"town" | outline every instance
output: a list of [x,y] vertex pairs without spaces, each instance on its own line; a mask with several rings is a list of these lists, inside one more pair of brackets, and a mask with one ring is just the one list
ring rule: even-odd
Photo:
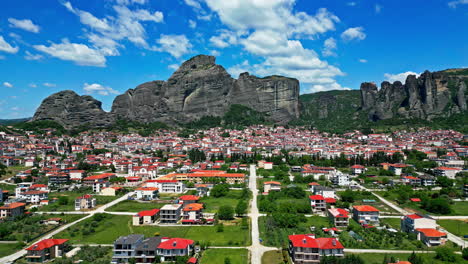
[[186,133],[174,130],[159,130],[147,138],[137,134],[100,131],[86,131],[74,136],[64,135],[53,129],[30,131],[7,126],[0,134],[0,263],[176,263],[226,264],[333,263],[468,263],[468,169],[468,136],[452,130],[433,130],[422,128],[411,131],[400,130],[386,133],[364,134],[359,131],[336,135],[300,127],[256,125],[241,130],[217,128]]

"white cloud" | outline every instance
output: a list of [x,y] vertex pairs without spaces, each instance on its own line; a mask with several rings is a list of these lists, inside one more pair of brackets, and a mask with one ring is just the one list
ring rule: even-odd
[[217,36],[212,36],[210,39],[211,44],[216,47],[219,48],[225,48],[229,46],[229,45],[233,45],[237,43],[237,39],[236,32],[231,31],[227,30],[221,30],[221,33]]
[[196,9],[200,9],[202,8],[200,3],[196,0],[184,0],[184,1],[187,5],[192,7]]
[[12,84],[8,82],[4,82],[3,85],[4,86],[10,88],[14,87],[13,86]]
[[369,61],[366,59],[359,59],[359,62],[362,63],[366,63]]
[[324,46],[322,50],[322,55],[326,57],[331,56],[336,56],[336,54],[335,52],[337,48],[337,44],[335,39],[331,37],[327,39],[326,39],[324,43]]
[[116,0],[116,3],[122,5],[138,4],[142,5],[147,3],[147,0]]
[[215,50],[211,50],[210,53],[211,55],[217,57],[221,55],[221,53],[219,51]]
[[39,60],[43,59],[43,56],[39,54],[33,54],[28,51],[26,51],[26,55],[23,57],[27,60]]
[[192,48],[192,44],[189,41],[185,35],[167,35],[161,34],[160,38],[156,41],[159,45],[160,46],[153,49],[161,52],[165,52],[169,53],[176,58],[178,58],[185,54],[189,53],[191,48]]
[[177,70],[179,67],[179,65],[177,64],[172,64],[168,65],[168,68],[173,70]]
[[352,27],[354,28],[349,28],[346,30],[341,34],[341,38],[346,41],[357,40],[363,40],[366,38],[366,34],[364,32],[364,28],[362,27]]
[[198,0],[184,0],[185,4],[191,7],[197,14],[197,19],[202,20],[208,21],[211,20],[211,14],[208,13],[202,6],[200,1]]
[[34,24],[31,20],[27,19],[20,20],[18,19],[12,18],[8,18],[9,24],[10,22],[9,26],[13,28],[17,28],[25,30],[30,32],[37,33],[40,31],[40,27],[39,26]]
[[455,0],[457,1],[452,1],[448,2],[448,6],[451,8],[457,8],[458,5],[468,4],[468,0]]
[[65,39],[61,43],[57,44],[52,42],[50,46],[40,45],[34,45],[33,47],[37,50],[41,51],[62,60],[73,61],[76,65],[89,66],[104,67],[106,64],[106,59],[104,55],[99,51],[91,48],[84,44],[71,43]]
[[51,87],[56,87],[56,84],[47,82],[46,82],[42,84],[44,85],[42,86]]
[[91,84],[85,83],[84,82],[83,89],[87,94],[92,94],[96,93],[100,95],[106,96],[112,94],[119,94],[119,92],[115,90],[110,87],[104,86],[100,84],[96,83]]
[[399,81],[403,83],[405,82],[408,75],[416,75],[417,78],[419,75],[419,74],[414,72],[408,71],[406,72],[395,74],[386,73],[384,74],[385,80],[394,83],[392,82]]
[[[317,53],[311,49],[304,48],[300,39],[316,39],[320,34],[335,30],[335,24],[339,22],[339,18],[324,8],[318,9],[316,13],[312,15],[294,10],[295,0],[281,0],[261,1],[239,0],[224,1],[206,0],[207,5],[216,12],[222,22],[234,32],[237,37],[236,44],[241,46],[252,55],[260,57],[260,62],[252,65],[247,61],[229,68],[228,71],[235,77],[241,72],[248,71],[262,76],[278,74],[296,78],[300,80],[304,87],[311,87],[310,90],[336,89],[344,89],[336,81],[334,77],[344,75],[338,68],[330,65],[325,61],[320,60]],[[227,46],[228,38],[215,38],[209,39],[219,47]]]
[[379,14],[379,12],[380,14],[383,8],[383,6],[379,4],[375,4],[375,13]]
[[187,21],[189,22],[189,27],[193,29],[196,28],[197,24],[196,21],[192,20]]
[[36,84],[32,83],[31,82],[28,86],[32,88],[36,88],[38,86]]
[[16,47],[11,46],[9,43],[7,43],[3,37],[3,36],[0,35],[0,51],[5,51],[3,52],[11,53],[13,54],[18,52],[19,48],[19,47],[16,46]]
[[358,4],[355,2],[348,2],[347,5],[350,6],[355,6]]

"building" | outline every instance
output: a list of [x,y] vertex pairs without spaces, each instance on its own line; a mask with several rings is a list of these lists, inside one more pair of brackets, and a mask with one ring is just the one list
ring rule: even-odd
[[203,204],[197,203],[192,203],[184,206],[183,211],[183,218],[182,223],[187,224],[192,223],[196,223],[201,220],[201,219],[203,215],[202,213],[203,209]]
[[437,167],[433,169],[435,175],[438,176],[444,176],[451,179],[455,179],[456,174],[462,170],[461,168],[445,167]]
[[362,165],[357,164],[352,166],[351,167],[351,171],[353,175],[358,175],[364,173],[366,168]]
[[429,228],[433,229],[437,228],[437,225],[436,220],[417,214],[409,214],[411,215],[406,215],[401,218],[401,231],[404,232],[410,233],[411,232],[416,232],[416,229],[423,228]]
[[357,222],[362,225],[379,225],[379,210],[372,206],[368,205],[355,205],[357,206],[353,206],[353,219]]
[[197,183],[210,183],[223,181],[229,184],[241,184],[245,182],[245,174],[241,173],[228,173],[224,171],[216,170],[192,170],[192,173],[175,173],[167,175],[166,177],[170,177],[174,178],[179,181],[187,181]]
[[25,209],[26,203],[16,202],[15,203],[11,203],[0,207],[0,219],[11,218],[12,218],[24,215]]
[[200,198],[199,196],[193,195],[183,195],[178,198],[178,203],[185,205],[195,203],[197,203]]
[[186,187],[184,183],[180,181],[176,180],[149,180],[145,182],[144,186],[149,187],[155,187],[159,189],[159,193],[184,193]]
[[69,239],[44,239],[34,244],[26,249],[27,252],[25,258],[27,262],[34,263],[42,263],[51,260],[55,259],[57,257],[62,257],[65,252],[67,247],[66,243]]
[[161,242],[157,248],[157,253],[161,258],[162,262],[174,260],[177,256],[187,256],[191,255],[192,251],[193,251],[194,241],[192,240],[180,238],[162,238]]
[[326,203],[325,198],[321,195],[310,195],[309,198],[311,204],[312,210],[314,213],[325,212],[326,210]]
[[116,177],[117,176],[113,173],[103,173],[105,174],[94,175],[87,177],[82,180],[83,184],[92,187],[94,192],[97,193],[101,192],[102,189],[110,186],[109,180]]
[[87,194],[85,195],[84,195],[75,199],[75,209],[76,211],[90,209],[94,208],[96,205],[96,198],[95,198],[91,195]]
[[393,172],[394,175],[399,176],[400,176],[404,168],[408,167],[407,166],[406,164],[391,164],[389,165],[389,169],[392,173]]
[[182,213],[183,204],[168,204],[163,206],[160,210],[160,222],[163,223],[176,223],[180,220]]
[[435,177],[431,175],[427,174],[423,174],[418,176],[421,182],[421,186],[434,186],[435,184]]
[[30,190],[32,191],[27,191],[22,193],[21,195],[21,199],[25,199],[27,203],[37,204],[42,200],[47,200],[48,198],[48,192],[46,191],[42,191]]
[[344,257],[344,246],[339,242],[337,238],[315,238],[315,235],[311,234],[300,234],[296,235],[289,235],[289,253],[294,264],[299,264],[316,263],[320,263],[321,257],[326,256]]
[[145,225],[149,225],[154,224],[159,217],[160,209],[151,209],[153,210],[148,210],[142,211],[138,213],[132,217],[132,222],[134,226]]
[[313,194],[318,195],[320,195],[324,197],[325,198],[335,198],[336,196],[336,191],[333,189],[329,187],[323,186],[318,185],[313,188]]
[[140,200],[149,201],[155,200],[157,199],[159,194],[158,190],[160,190],[156,187],[140,187],[140,188],[135,189],[136,199]]
[[334,185],[343,186],[349,186],[350,184],[350,176],[347,174],[346,174],[339,171],[330,176],[330,180]]
[[160,244],[161,243],[161,239],[160,235],[155,237],[150,237],[145,239],[140,243],[136,246],[135,253],[135,262],[138,263],[157,263],[156,258],[160,258],[157,253],[157,248]]
[[131,234],[131,235],[119,237],[114,243],[112,260],[111,263],[116,264],[124,263],[128,263],[130,258],[135,258],[136,254],[136,248],[142,243],[144,239],[144,235],[138,234]]
[[430,228],[419,228],[415,230],[417,231],[418,239],[428,246],[436,246],[443,245],[446,243],[447,239],[447,234],[438,230]]
[[264,193],[269,193],[269,191],[280,191],[281,189],[281,183],[276,181],[268,181],[263,183],[264,185]]
[[330,218],[330,220],[334,223],[335,227],[340,228],[347,228],[347,227],[349,223],[349,213],[347,210],[340,208],[332,208],[328,209],[328,214]]

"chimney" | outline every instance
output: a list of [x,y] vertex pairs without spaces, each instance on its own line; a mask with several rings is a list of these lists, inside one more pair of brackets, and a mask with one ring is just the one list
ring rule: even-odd
[[335,246],[336,246],[336,240],[334,237],[332,240],[332,245]]

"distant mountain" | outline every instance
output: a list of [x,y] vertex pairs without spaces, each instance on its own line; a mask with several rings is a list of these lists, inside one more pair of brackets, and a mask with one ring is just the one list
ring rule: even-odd
[[221,117],[229,110],[232,105],[243,105],[255,111],[265,114],[266,118],[272,122],[285,124],[299,117],[299,83],[296,79],[279,76],[272,76],[260,78],[242,72],[238,79],[233,79],[222,66],[215,64],[214,56],[198,55],[183,63],[177,71],[166,81],[155,81],[144,83],[116,97],[113,103],[111,112],[107,113],[102,110],[101,103],[90,96],[80,96],[72,91],[63,91],[52,95],[45,99],[34,115],[32,121],[45,120],[52,120],[57,122],[68,129],[76,128],[85,125],[93,127],[103,127],[110,126],[118,120],[128,120],[143,123],[163,122],[172,125],[184,124],[196,121],[206,116]]
[[0,119],[0,125],[11,125],[24,122],[31,120],[31,118],[21,118],[19,119]]

